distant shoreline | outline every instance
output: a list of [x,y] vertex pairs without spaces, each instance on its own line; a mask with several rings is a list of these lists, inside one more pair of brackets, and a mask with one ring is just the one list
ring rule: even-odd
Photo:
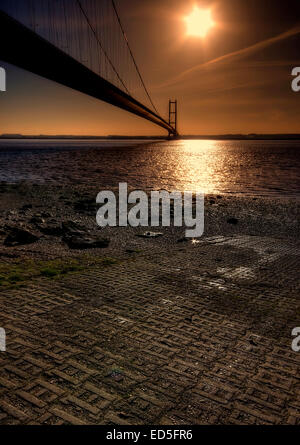
[[[39,140],[55,140],[59,139],[70,140],[167,140],[168,138],[164,136],[127,136],[119,135],[99,136],[95,136],[55,135],[33,135],[11,134],[0,134],[0,140],[13,140],[11,139],[26,140],[32,139]],[[225,134],[223,135],[183,135],[178,139],[187,140],[191,139],[196,140],[300,140],[300,134],[249,134],[245,135],[241,134]]]

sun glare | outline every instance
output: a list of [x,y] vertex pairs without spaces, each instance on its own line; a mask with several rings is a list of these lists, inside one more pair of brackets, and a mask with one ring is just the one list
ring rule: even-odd
[[214,22],[211,16],[211,11],[207,9],[201,9],[195,6],[193,11],[189,16],[185,17],[185,21],[187,25],[187,35],[192,36],[201,37],[205,37],[208,32],[210,28],[214,26]]

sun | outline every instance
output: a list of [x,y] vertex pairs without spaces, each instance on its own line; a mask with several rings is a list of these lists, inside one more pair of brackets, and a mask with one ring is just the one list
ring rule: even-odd
[[187,25],[187,35],[192,36],[201,37],[205,37],[209,30],[214,26],[214,22],[211,15],[211,11],[207,9],[201,9],[196,6],[195,5],[194,9],[190,15],[185,17],[185,21]]

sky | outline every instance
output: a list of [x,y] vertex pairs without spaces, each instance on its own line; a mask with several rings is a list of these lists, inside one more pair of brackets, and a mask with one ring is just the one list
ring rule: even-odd
[[[178,129],[181,134],[276,133],[300,133],[300,93],[291,91],[292,68],[300,65],[300,0],[116,0],[122,22],[135,57],[148,89],[161,115],[167,119],[168,102],[170,98],[178,100]],[[0,133],[99,135],[164,135],[165,131],[151,123],[100,101],[0,61],[0,65],[7,70],[7,91],[0,94]],[[205,37],[187,36],[187,24],[184,18],[190,14],[195,6],[210,10],[214,24]]]

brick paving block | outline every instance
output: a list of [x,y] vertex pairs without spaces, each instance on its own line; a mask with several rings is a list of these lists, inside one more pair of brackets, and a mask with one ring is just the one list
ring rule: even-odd
[[194,391],[198,394],[204,397],[223,404],[228,404],[232,400],[235,393],[236,393],[236,389],[233,387],[228,385],[224,385],[222,382],[218,382],[214,379],[209,379],[205,377],[202,377],[200,383],[194,387]]
[[250,382],[249,388],[247,389],[245,394],[243,394],[241,398],[246,401],[248,400],[250,405],[252,401],[253,402],[270,410],[271,411],[277,411],[282,412],[285,408],[289,399],[289,395],[280,391],[272,389],[265,385],[259,385]]
[[0,400],[0,407],[6,414],[11,416],[15,418],[24,423],[28,421],[30,417],[28,415],[18,408],[7,402],[3,400]]
[[38,379],[33,383],[32,383],[31,387],[35,386],[33,385],[38,385],[59,396],[63,395],[64,393],[64,391],[62,389],[55,385],[51,382],[42,379]]
[[14,386],[12,387],[17,387],[31,380],[31,374],[21,369],[16,365],[13,365],[5,364],[1,371],[0,372],[0,376],[7,382],[12,382],[10,383]]
[[65,423],[73,425],[86,425],[86,421],[77,417],[76,417],[69,413],[64,411],[57,407],[54,407],[50,408],[50,413],[54,414],[57,417],[62,419],[64,423]]
[[0,387],[9,389],[13,389],[17,387],[18,385],[15,383],[14,383],[10,380],[6,378],[1,377],[1,374],[0,376]]
[[45,403],[36,397],[34,395],[22,390],[18,390],[17,392],[16,390],[16,395],[17,395],[31,404],[36,406],[39,408],[43,408],[47,405]]
[[263,423],[274,425],[280,423],[280,416],[278,415],[274,415],[271,413],[267,412],[262,409],[258,409],[254,407],[244,404],[237,402],[234,403],[234,408],[239,411],[246,415],[252,416],[255,419],[254,424]]
[[281,390],[290,391],[291,388],[293,384],[293,379],[282,375],[280,375],[280,373],[275,372],[271,369],[270,368],[266,369],[261,368],[259,371],[254,377],[253,380],[262,383],[269,385],[271,387],[280,388]]
[[[105,417],[106,420],[108,424],[121,425],[127,426],[128,425],[137,425],[142,423],[141,420],[138,420],[133,417],[130,419],[130,416],[125,416],[125,418],[124,419],[122,413],[108,412]],[[133,421],[133,423],[130,421],[131,420]]]
[[68,402],[72,403],[72,404],[92,413],[92,414],[96,415],[98,414],[100,410],[96,407],[91,404],[84,401],[77,397],[70,395],[68,395],[67,398]]
[[48,375],[52,380],[56,381],[56,383],[58,386],[60,382],[64,387],[69,387],[76,386],[80,384],[80,380],[63,372],[58,369],[52,369],[49,373],[45,374]]

